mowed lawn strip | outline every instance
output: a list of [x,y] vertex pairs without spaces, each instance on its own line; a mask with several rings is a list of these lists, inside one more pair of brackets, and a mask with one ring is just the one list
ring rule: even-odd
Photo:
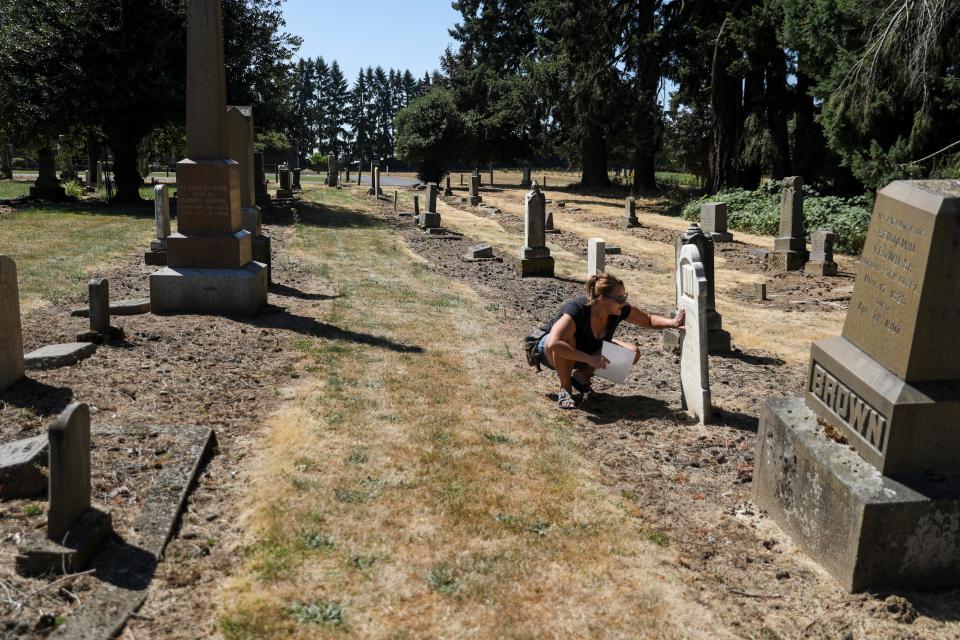
[[0,216],[0,253],[16,260],[22,309],[28,310],[46,302],[60,304],[86,300],[86,281],[100,269],[116,264],[117,260],[138,247],[146,248],[155,233],[155,224],[145,209],[137,215],[125,210],[102,209],[87,211],[51,206],[29,207]]
[[303,208],[290,255],[329,277],[338,297],[316,303],[317,321],[329,326],[326,337],[301,339],[306,371],[296,397],[269,421],[260,457],[251,463],[244,565],[219,594],[220,629],[226,638],[390,638],[677,637],[674,623],[709,631],[710,615],[669,587],[669,540],[646,527],[593,478],[578,450],[572,424],[544,400],[519,362],[517,336],[504,335],[493,314],[471,291],[434,273],[371,215],[348,193],[324,190],[307,194],[322,205],[320,212]]

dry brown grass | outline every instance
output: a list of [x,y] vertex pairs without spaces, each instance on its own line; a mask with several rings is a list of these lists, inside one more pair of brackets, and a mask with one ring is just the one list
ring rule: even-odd
[[[761,276],[728,268],[721,253],[716,259],[717,288],[716,305],[724,320],[724,327],[732,333],[736,346],[746,351],[759,350],[774,354],[790,362],[804,362],[808,359],[810,342],[840,333],[845,315],[843,311],[818,311],[816,322],[812,322],[807,314],[787,312],[779,309],[744,304],[730,293],[744,284],[764,280]],[[587,238],[600,237],[622,248],[625,254],[643,257],[653,264],[652,271],[617,271],[629,289],[653,307],[653,311],[670,309],[673,303],[674,287],[671,275],[674,252],[673,245],[643,239],[626,229],[613,229],[597,225],[595,221],[614,222],[623,219],[622,201],[612,196],[577,196],[580,213],[575,214],[559,209],[554,212],[555,225],[565,233],[578,236],[586,247]],[[523,239],[504,232],[495,220],[446,207],[441,210],[445,225],[514,253],[522,245]],[[497,192],[483,192],[484,202],[500,208],[505,215],[520,219],[523,215],[523,195],[526,190],[516,187]],[[679,218],[657,214],[657,202],[641,199],[637,203],[638,216],[642,224],[664,228],[679,232],[687,228],[689,223]],[[586,266],[583,258],[550,244],[554,256],[558,259],[558,273],[584,279]],[[736,240],[753,246],[772,247],[772,238],[735,232]],[[842,269],[852,269],[855,259],[845,256],[836,256]],[[565,199],[564,194],[547,189],[547,198]]]
[[221,631],[227,638],[307,638],[348,636],[367,638],[637,638],[710,634],[710,615],[675,586],[681,584],[667,564],[669,541],[626,513],[626,505],[600,485],[578,449],[571,424],[530,383],[530,377],[519,367],[518,336],[504,336],[494,314],[466,288],[432,273],[381,226],[329,226],[322,220],[305,220],[294,246],[298,258],[330,272],[341,297],[317,306],[318,320],[356,333],[339,340],[304,340],[305,376],[297,398],[271,419],[261,458],[251,463],[245,568],[220,593]]

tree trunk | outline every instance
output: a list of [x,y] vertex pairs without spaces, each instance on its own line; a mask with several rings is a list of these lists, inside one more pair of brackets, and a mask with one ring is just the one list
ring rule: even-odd
[[722,47],[718,44],[715,48],[711,76],[711,107],[713,115],[708,192],[714,193],[726,187],[736,184],[740,135],[740,111],[742,99],[742,78],[729,75],[726,69],[728,60],[737,52],[728,46]]
[[606,140],[601,129],[598,125],[593,124],[588,126],[587,134],[581,139],[582,177],[580,186],[587,188],[608,188],[611,184],[608,173]]
[[793,174],[788,126],[788,120],[790,112],[790,97],[786,81],[786,54],[776,41],[776,35],[771,28],[768,38],[767,57],[766,99],[768,124],[774,149],[772,164],[772,177],[778,180]]
[[[745,124],[748,117],[755,116],[754,122],[757,123],[762,111],[763,87],[763,70],[757,66],[748,69],[743,86],[743,98],[740,110],[738,133],[735,152],[735,156],[738,167],[736,185],[748,190],[756,189],[759,185],[762,173],[760,149],[752,149],[753,153],[748,157],[746,144],[747,128]],[[760,136],[761,130],[749,131],[749,135]]]
[[137,150],[137,142],[143,137],[137,134],[116,136],[109,139],[108,144],[114,154],[113,170],[117,191],[111,202],[117,204],[141,204],[145,201],[140,197],[139,188],[143,182],[137,166],[138,155]]
[[635,145],[633,161],[634,178],[631,191],[635,195],[656,190],[655,158],[660,145],[662,121],[657,96],[660,73],[660,50],[649,42],[649,36],[653,33],[655,25],[656,2],[652,0],[640,0],[637,48],[635,55],[636,78],[638,93],[637,111],[635,118]]
[[796,97],[793,160],[793,170],[805,178],[807,182],[812,182],[814,176],[813,171],[816,161],[814,154],[816,133],[815,108],[813,99],[809,92],[811,88],[810,78],[803,72],[802,65],[798,63],[797,80],[795,89]]

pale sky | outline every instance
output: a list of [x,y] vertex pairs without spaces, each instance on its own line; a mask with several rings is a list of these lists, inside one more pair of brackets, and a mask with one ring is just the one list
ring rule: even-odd
[[381,66],[385,69],[409,69],[415,77],[422,78],[425,72],[439,69],[439,60],[446,46],[454,44],[447,32],[460,16],[451,8],[449,0],[368,0],[356,1],[334,0],[286,0],[283,9],[287,31],[303,38],[303,44],[296,57],[323,57],[327,63],[337,60],[348,81],[352,82],[361,68]]

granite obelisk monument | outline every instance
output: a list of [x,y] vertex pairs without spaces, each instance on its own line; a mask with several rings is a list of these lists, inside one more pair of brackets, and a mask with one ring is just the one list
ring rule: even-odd
[[168,238],[168,267],[150,276],[151,306],[154,313],[198,312],[231,315],[253,315],[267,302],[267,270],[265,265],[252,260],[252,234],[243,228],[241,212],[241,167],[229,154],[221,0],[189,0],[187,30],[187,157],[178,163],[177,176],[178,204],[178,230]]

